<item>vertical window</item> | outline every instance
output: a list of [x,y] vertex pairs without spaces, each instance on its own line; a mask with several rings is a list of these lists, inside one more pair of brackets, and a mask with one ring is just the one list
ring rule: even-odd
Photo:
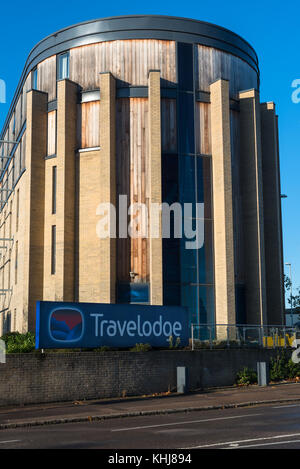
[[52,169],[52,214],[56,214],[56,200],[57,182],[57,166],[53,166]]
[[51,273],[53,276],[56,272],[56,226],[54,225],[52,226],[51,241]]
[[16,130],[16,118],[15,113],[14,111],[13,118],[13,123],[12,132],[13,136],[15,136]]
[[17,190],[16,205],[16,232],[18,232],[19,220],[19,189]]
[[6,316],[6,333],[11,332],[11,312],[9,311]]
[[10,290],[11,282],[11,248],[9,251],[8,268],[8,290]]
[[56,154],[56,136],[57,130],[56,128],[57,126],[56,111],[52,111],[48,113],[48,133],[47,154],[48,156]]
[[9,222],[9,238],[12,238],[12,199],[10,202]]
[[16,317],[17,315],[16,308],[14,308],[13,321],[12,330],[15,331],[17,330],[16,323],[17,325]]
[[37,86],[38,72],[36,67],[32,72],[32,89],[37,89]]
[[15,250],[15,284],[17,284],[18,270],[18,241],[16,241]]
[[58,79],[62,79],[69,78],[69,52],[68,52],[58,56]]

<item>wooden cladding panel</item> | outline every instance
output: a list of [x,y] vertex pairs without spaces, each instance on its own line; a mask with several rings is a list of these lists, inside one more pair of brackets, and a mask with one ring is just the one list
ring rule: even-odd
[[76,82],[85,90],[94,89],[99,87],[99,73],[110,71],[119,81],[117,85],[119,87],[131,85],[140,86],[147,86],[148,74],[149,70],[154,69],[161,69],[161,77],[164,81],[164,87],[173,86],[176,81],[175,46],[175,41],[150,40],[124,40],[110,41],[78,47],[70,50],[70,79]]
[[239,122],[239,113],[235,111],[231,110],[230,113],[231,141],[232,165],[232,187],[233,209],[234,242],[235,256],[235,263],[236,283],[242,283],[245,281],[244,274],[244,258],[243,254],[244,250],[243,224],[242,222],[243,218],[241,193],[240,172],[240,151]]
[[[149,199],[148,174],[149,145],[148,130],[148,100],[135,98],[130,100],[130,189],[131,195],[130,200],[131,204],[138,203],[146,204],[149,209],[148,203]],[[149,238],[145,237],[131,237],[131,271],[138,274],[136,281],[149,281]],[[143,214],[139,211],[139,218]],[[139,225],[137,229],[142,229]],[[133,216],[130,220],[133,221]]]
[[204,154],[210,155],[212,151],[211,146],[211,137],[210,114],[210,104],[208,103],[196,102],[195,111],[195,124],[196,146],[196,152],[200,154]]
[[176,99],[161,99],[161,115],[162,137],[162,153],[176,153],[177,149],[177,138],[176,115]]
[[224,79],[229,80],[230,92],[230,97],[237,97],[238,91],[255,88],[258,89],[258,81],[257,74],[254,69],[241,59],[235,56],[219,50],[200,45],[196,45],[196,88],[203,91],[209,91],[209,85],[221,77]]
[[[141,98],[127,99],[117,99],[117,112],[116,116],[117,122],[116,151],[117,165],[117,195],[127,195],[127,200],[128,204],[144,204],[148,207],[149,196],[148,177],[148,163],[149,159],[148,146],[148,100]],[[126,282],[130,281],[129,272],[134,272],[138,274],[135,280],[137,282],[145,282],[149,281],[149,254],[148,241],[147,237],[129,237],[126,239],[117,239],[117,281]],[[139,219],[142,212],[137,212],[128,219],[128,224],[137,215]],[[139,231],[140,227],[138,224],[137,228]]]
[[78,144],[79,148],[90,148],[99,146],[99,105],[100,107],[99,101],[94,101],[92,102],[83,103],[77,105],[78,112],[77,115],[77,126]]
[[56,57],[55,55],[51,57],[38,64],[37,68],[38,72],[37,77],[37,86],[38,90],[48,93],[48,101],[53,101],[56,97]]
[[56,154],[56,111],[52,111],[48,113],[48,132],[47,137],[48,141],[47,146],[47,152],[48,156]]

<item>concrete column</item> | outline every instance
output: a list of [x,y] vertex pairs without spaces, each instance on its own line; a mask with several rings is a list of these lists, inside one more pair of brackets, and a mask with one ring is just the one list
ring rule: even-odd
[[243,216],[245,259],[246,308],[247,322],[253,324],[264,324],[267,322],[266,309],[265,274],[264,233],[263,208],[262,175],[261,138],[259,96],[257,91],[253,89],[248,91],[240,92],[239,96],[240,102],[240,159]]
[[280,178],[277,119],[274,102],[270,102],[261,104],[261,128],[262,150],[263,203],[264,205],[264,228],[265,250],[266,284],[267,314],[267,322],[270,324],[284,324],[284,285],[283,262],[282,239],[281,202],[281,195]]
[[35,315],[36,301],[43,299],[43,280],[44,258],[44,207],[45,185],[45,164],[44,160],[47,150],[47,104],[48,100],[47,93],[33,90],[27,93],[26,149],[25,157],[26,161],[26,173],[22,176],[26,178],[26,185],[24,207],[25,216],[24,219],[24,255],[23,259],[24,263],[23,290],[23,331],[31,330],[35,330]]
[[213,191],[214,244],[215,280],[215,312],[217,324],[235,324],[236,319],[235,294],[234,255],[233,228],[232,185],[232,173],[230,131],[230,121],[229,82],[225,80],[219,80],[210,85],[211,101],[211,124]]
[[[114,77],[109,73],[102,73],[100,76],[100,154],[99,189],[99,198],[98,203],[109,203],[116,209],[116,143],[116,112],[115,107],[116,93],[116,83]],[[100,268],[99,273],[99,301],[105,303],[114,303],[116,292],[116,241],[114,232],[114,228],[112,224],[111,236],[105,238],[99,239],[99,264]],[[113,224],[115,221],[113,217],[110,221]]]
[[[75,235],[75,162],[76,138],[77,96],[77,85],[69,80],[62,80],[57,83],[57,155],[56,159],[57,167],[56,213],[56,258],[55,281],[55,299],[59,301],[74,301],[74,278],[75,274],[74,269]],[[51,266],[51,253],[47,264]],[[51,225],[48,229],[51,236]]]
[[160,71],[150,71],[148,79],[149,119],[149,175],[150,181],[149,220],[150,252],[150,303],[154,305],[163,305],[163,273],[162,250],[162,226],[161,215],[156,218],[151,208],[154,204],[162,204],[161,169],[161,103],[160,80]]

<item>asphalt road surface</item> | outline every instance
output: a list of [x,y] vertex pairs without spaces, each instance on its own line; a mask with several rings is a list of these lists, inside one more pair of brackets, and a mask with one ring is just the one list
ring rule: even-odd
[[72,449],[82,448],[91,449],[95,448],[102,449],[211,449],[300,449],[300,403],[285,405],[260,405],[253,407],[231,409],[202,411],[186,413],[113,419],[95,422],[37,426],[39,427],[0,430],[0,449],[28,449]]

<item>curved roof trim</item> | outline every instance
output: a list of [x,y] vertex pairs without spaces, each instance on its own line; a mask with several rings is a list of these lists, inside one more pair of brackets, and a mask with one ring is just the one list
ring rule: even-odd
[[178,41],[201,44],[205,46],[212,47],[234,55],[247,62],[259,75],[258,58],[256,53],[252,46],[240,36],[222,27],[209,23],[193,19],[156,15],[132,15],[106,18],[87,21],[64,28],[46,37],[36,44],[29,54],[2,130],[1,135],[5,132],[8,121],[26,77],[31,70],[40,62],[51,56],[79,46],[100,42],[125,39],[154,39]]

